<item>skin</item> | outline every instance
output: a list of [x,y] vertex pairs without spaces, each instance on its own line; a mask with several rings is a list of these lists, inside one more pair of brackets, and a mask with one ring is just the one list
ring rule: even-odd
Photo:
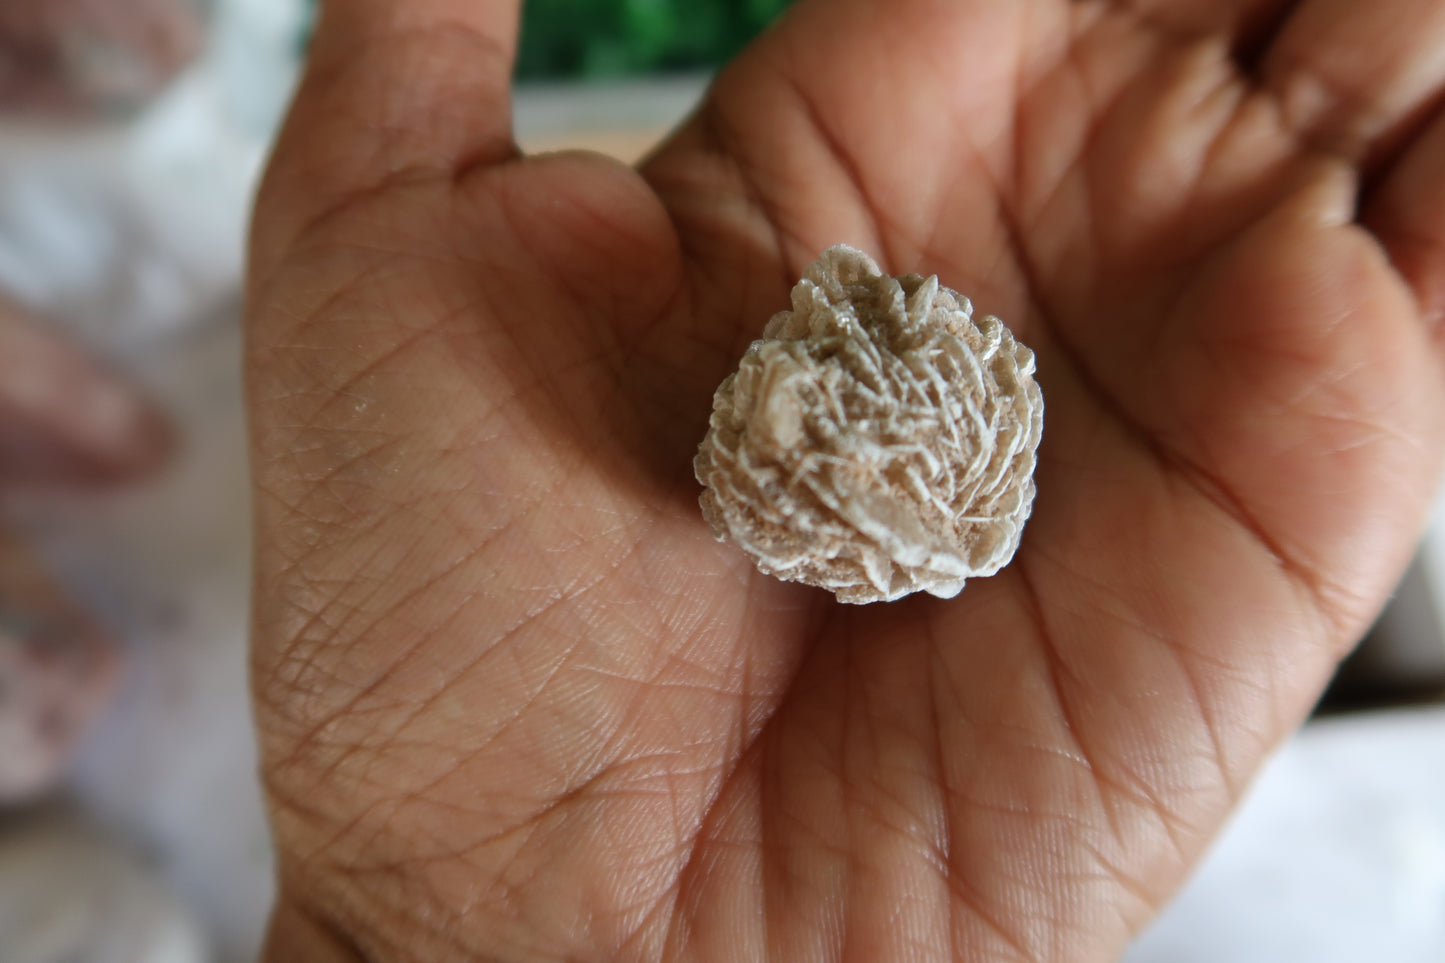
[[[637,170],[587,154],[521,157],[510,138],[508,79],[518,11],[506,0],[347,0],[326,6],[309,71],[266,181],[253,232],[248,362],[256,484],[255,700],[282,880],[269,961],[1113,960],[1182,882],[1268,752],[1298,724],[1403,570],[1433,497],[1445,438],[1445,259],[1439,225],[1445,224],[1445,8],[1433,0],[1082,0],[806,0],[722,74],[702,109]],[[1035,511],[1014,564],[955,598],[844,608],[820,591],[764,578],[702,523],[689,466],[717,385],[819,250],[839,241],[874,252],[885,270],[935,272],[1037,349],[1047,409]]]

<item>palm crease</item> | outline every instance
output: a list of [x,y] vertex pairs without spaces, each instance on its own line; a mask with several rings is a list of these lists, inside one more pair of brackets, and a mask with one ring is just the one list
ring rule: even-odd
[[[1285,121],[1296,108],[1245,72],[1222,36],[1174,29],[1114,4],[1030,5],[991,46],[958,35],[956,9],[909,0],[918,50],[916,60],[883,57],[897,28],[857,0],[840,1],[832,18],[809,2],[721,76],[702,111],[636,172],[584,155],[524,159],[489,136],[434,170],[393,161],[287,222],[279,201],[337,159],[297,121],[261,201],[252,287],[251,377],[260,524],[255,688],[286,895],[366,958],[636,959],[1109,959],[1149,920],[1205,846],[1265,753],[1298,719],[1384,596],[1428,504],[1441,378],[1414,279],[1389,262],[1393,252],[1362,224],[1429,127],[1424,106],[1357,146]],[[872,249],[887,270],[933,272],[1009,323],[1037,353],[1048,408],[1035,514],[1014,565],[950,602],[914,600],[856,610],[762,576],[705,530],[689,466],[716,385],[819,249],[842,240]],[[381,158],[419,137],[450,138],[411,116],[374,134]],[[975,21],[1003,31],[1009,6],[977,1]],[[348,74],[317,67],[314,104]],[[482,31],[483,74],[507,51]]]

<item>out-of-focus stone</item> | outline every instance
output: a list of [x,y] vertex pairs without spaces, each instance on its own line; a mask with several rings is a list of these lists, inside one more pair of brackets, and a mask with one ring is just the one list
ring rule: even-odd
[[30,800],[55,786],[86,732],[108,702],[115,687],[120,662],[117,648],[92,624],[64,602],[34,560],[17,543],[0,535],[0,804]]
[[7,963],[208,963],[213,959],[203,935],[190,913],[135,855],[58,813],[6,823],[0,835],[0,958]]
[[196,0],[0,0],[0,109],[30,113],[117,112],[138,108],[157,93],[199,53],[203,37],[201,17]]

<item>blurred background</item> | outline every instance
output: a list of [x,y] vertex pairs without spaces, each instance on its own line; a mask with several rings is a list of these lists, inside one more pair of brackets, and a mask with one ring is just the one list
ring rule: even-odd
[[[301,63],[314,12],[308,0],[0,0],[0,963],[249,963],[256,955],[272,896],[271,863],[246,695],[247,486],[239,377],[239,295],[245,222],[255,182]],[[1342,672],[1313,722],[1274,759],[1192,885],[1131,953],[1130,963],[1379,959],[1407,963],[1445,960],[1445,530],[1438,524],[1380,624]],[[587,147],[635,160],[695,105],[712,71],[785,9],[788,0],[529,0],[518,65],[517,133],[526,150]]]

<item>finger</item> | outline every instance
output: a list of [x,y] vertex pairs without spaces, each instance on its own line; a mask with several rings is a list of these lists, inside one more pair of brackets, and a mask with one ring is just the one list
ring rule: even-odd
[[[988,264],[997,260],[998,240],[976,224],[978,213],[996,207],[994,186],[1011,163],[1014,87],[1027,87],[1069,47],[1069,7],[1044,0],[998,3],[938,3],[927,0],[815,0],[794,5],[778,26],[754,43],[721,73],[698,112],[643,165],[643,173],[673,215],[690,257],[719,292],[759,293],[772,304],[821,250],[842,240],[874,253],[887,271],[912,270],[931,260],[924,249],[939,222],[967,224],[945,243],[962,263]],[[773,274],[775,285],[760,293],[755,279]],[[751,305],[739,318],[757,317]]]
[[0,306],[0,483],[92,483],[121,481],[141,475],[159,465],[170,447],[171,435],[164,418],[131,387],[90,361],[60,339],[39,329],[11,305]]
[[1437,334],[1445,332],[1445,115],[1433,122],[1369,197],[1362,213],[1363,222],[1374,231],[1389,252],[1392,261],[1410,285],[1424,319]]
[[281,136],[265,194],[273,214],[304,220],[332,204],[337,196],[363,191],[390,179],[494,162],[515,154],[511,128],[510,79],[515,53],[520,0],[328,0],[323,7],[306,73]]
[[1269,35],[1288,11],[1298,4],[1298,0],[1120,0],[1121,6],[1153,27],[1186,37],[1205,36],[1224,36],[1236,50],[1253,48],[1261,37]]
[[1290,19],[1260,63],[1261,84],[1276,98],[1285,125],[1312,146],[1369,163],[1387,152],[1445,87],[1445,5],[1436,0],[1308,0]]

